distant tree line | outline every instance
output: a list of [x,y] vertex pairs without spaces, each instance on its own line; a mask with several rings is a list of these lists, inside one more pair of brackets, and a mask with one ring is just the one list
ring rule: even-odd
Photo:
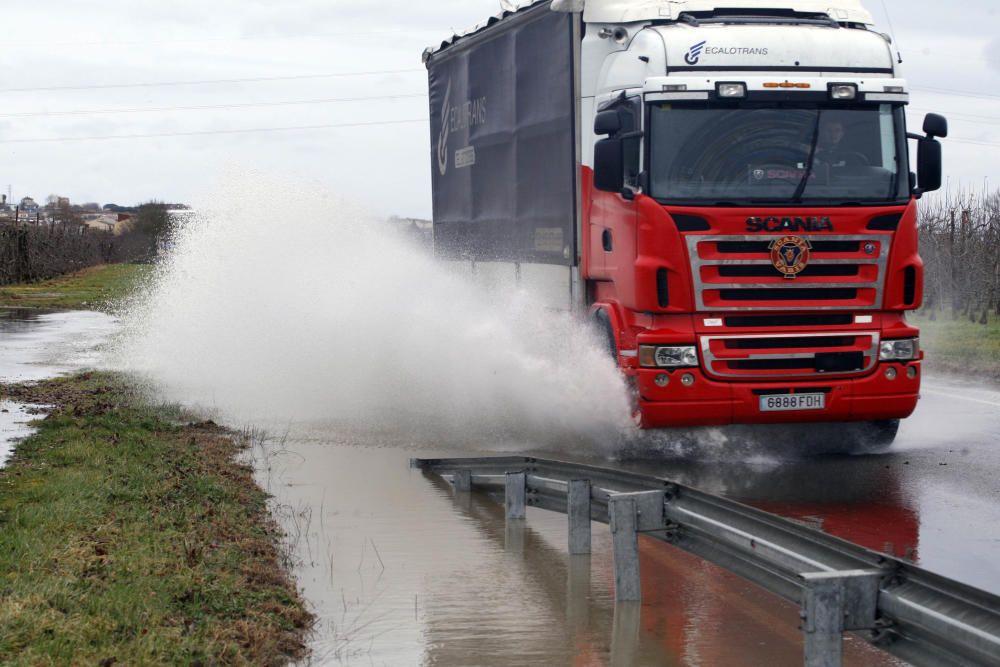
[[126,262],[149,262],[154,260],[164,240],[171,232],[172,220],[169,211],[170,205],[159,202],[148,202],[134,208],[134,215],[130,223],[119,233],[89,228],[80,223],[80,213],[71,210],[59,211],[50,224],[0,224],[0,285],[39,281],[99,264]]
[[964,318],[984,324],[989,322],[990,312],[1000,316],[1000,190],[989,192],[956,191],[923,201],[919,221],[920,251],[926,267],[925,292],[925,308],[934,318],[941,314],[953,319]]

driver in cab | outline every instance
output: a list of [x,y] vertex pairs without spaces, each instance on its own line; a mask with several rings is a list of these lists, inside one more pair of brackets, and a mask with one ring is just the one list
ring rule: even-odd
[[853,157],[858,157],[848,149],[845,142],[846,130],[843,122],[838,119],[824,119],[820,126],[815,155],[815,163],[825,165],[834,168],[842,168],[850,165]]

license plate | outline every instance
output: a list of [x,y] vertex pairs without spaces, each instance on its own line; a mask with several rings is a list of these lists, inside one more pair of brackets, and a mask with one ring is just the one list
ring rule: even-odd
[[777,395],[760,397],[760,411],[765,412],[790,411],[820,410],[825,408],[825,394],[819,393],[813,394]]

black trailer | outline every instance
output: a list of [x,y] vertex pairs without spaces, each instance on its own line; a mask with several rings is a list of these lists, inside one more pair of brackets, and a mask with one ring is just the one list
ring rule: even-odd
[[578,124],[579,15],[551,11],[549,0],[495,17],[473,32],[456,37],[424,52],[429,82],[434,238],[437,256],[441,259],[563,266],[571,269],[562,273],[569,277],[578,263],[580,188]]

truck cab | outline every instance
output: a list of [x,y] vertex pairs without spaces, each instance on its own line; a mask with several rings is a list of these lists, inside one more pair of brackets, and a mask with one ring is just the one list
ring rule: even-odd
[[[921,135],[907,131],[905,109],[910,96],[891,39],[874,28],[871,14],[856,0],[534,0],[427,49],[435,252],[439,258],[467,268],[470,276],[543,295],[548,306],[577,310],[591,319],[632,387],[637,421],[646,428],[739,423],[849,422],[868,439],[887,443],[917,404],[921,378],[919,334],[905,315],[921,305],[924,275],[917,242],[917,201],[941,185],[941,138],[948,134],[944,117],[928,114]],[[909,160],[916,141],[916,168]]]

